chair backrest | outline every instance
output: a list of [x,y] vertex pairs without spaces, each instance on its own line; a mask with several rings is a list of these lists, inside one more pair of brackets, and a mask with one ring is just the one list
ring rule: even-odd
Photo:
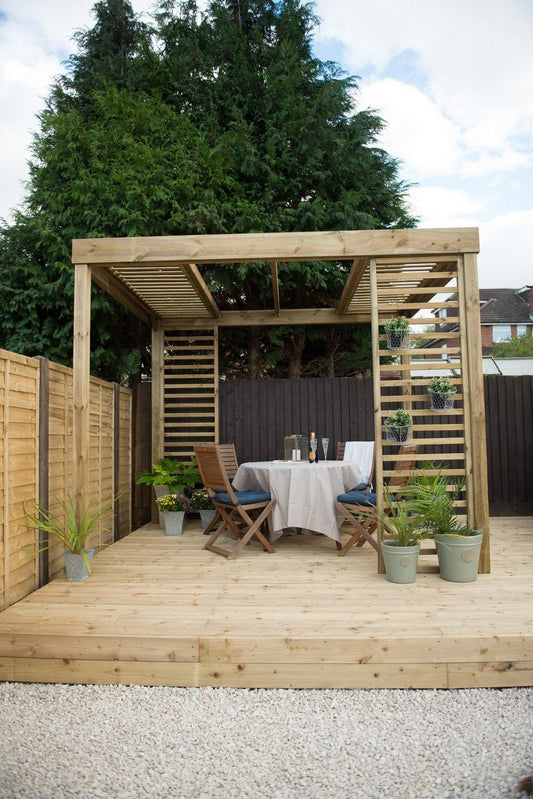
[[219,445],[215,444],[201,444],[194,447],[196,460],[202,481],[211,498],[215,495],[217,491],[224,491],[229,493],[233,498],[233,494],[228,476],[225,469]]
[[218,449],[220,453],[222,461],[224,465],[226,473],[230,481],[234,478],[239,466],[236,453],[235,446],[232,442],[227,444],[218,444]]
[[[409,445],[402,445],[399,451],[399,455],[408,455],[413,457],[402,460],[397,460],[395,464],[393,473],[390,478],[389,483],[389,487],[392,488],[405,486],[408,484],[410,477],[410,472],[412,472],[415,466],[415,456],[418,451],[418,445],[411,444]],[[399,472],[406,472],[403,474],[399,474]]]
[[343,460],[344,456],[345,448],[345,442],[338,442],[337,446],[336,459],[337,460]]
[[374,441],[350,441],[345,443],[345,447],[343,460],[351,460],[357,462],[361,470],[361,478],[362,482],[370,483],[373,476],[375,457],[375,450]]

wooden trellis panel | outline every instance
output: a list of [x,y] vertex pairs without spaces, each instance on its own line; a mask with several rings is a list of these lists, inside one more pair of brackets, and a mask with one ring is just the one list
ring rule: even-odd
[[27,558],[27,551],[20,551],[20,547],[33,543],[34,534],[24,528],[24,503],[37,496],[38,484],[38,436],[39,365],[36,360],[0,350],[0,547],[0,607],[4,608],[20,599],[38,587],[37,561]]
[[[409,411],[413,419],[409,443],[416,443],[419,449],[416,457],[417,467],[422,474],[435,474],[440,471],[448,475],[450,488],[457,479],[465,481],[466,488],[456,503],[457,515],[460,521],[474,525],[473,513],[468,513],[472,503],[472,456],[469,397],[469,376],[464,367],[463,355],[467,346],[465,318],[458,297],[461,293],[460,274],[461,260],[455,256],[431,260],[419,258],[408,261],[389,258],[371,259],[370,276],[373,289],[374,385],[375,403],[375,437],[381,444],[376,453],[376,471],[378,487],[390,476],[398,457],[399,444],[392,444],[386,441],[384,422],[389,413],[399,408]],[[451,370],[451,380],[457,389],[454,411],[431,411],[427,385],[431,376],[449,375]],[[386,337],[380,330],[390,316],[406,315],[412,321],[410,346],[401,350],[387,350]]]
[[218,440],[218,336],[216,330],[189,333],[180,331],[166,332],[164,339],[164,456],[187,460],[194,454],[194,444]]

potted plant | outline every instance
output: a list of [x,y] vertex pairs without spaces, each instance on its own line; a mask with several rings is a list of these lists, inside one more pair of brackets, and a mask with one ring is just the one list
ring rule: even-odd
[[[161,458],[152,465],[152,470],[139,473],[136,480],[137,484],[153,486],[157,498],[169,494],[183,493],[192,488],[200,482],[200,474],[195,462],[185,463],[175,458]],[[160,512],[159,519],[159,525],[164,528],[164,520]]]
[[431,409],[437,411],[448,411],[454,409],[454,399],[457,391],[456,387],[452,382],[449,377],[433,377],[429,382],[427,390],[431,399]]
[[412,425],[412,417],[408,412],[399,408],[386,418],[385,422],[386,432],[386,439],[388,442],[401,443],[405,443],[409,440],[410,428]]
[[428,535],[435,539],[441,579],[455,582],[471,582],[476,580],[481,546],[483,535],[477,531],[461,524],[456,516],[455,501],[464,488],[464,481],[456,482],[450,489],[447,477],[440,473],[432,478],[414,478],[412,504],[415,511],[424,517]]
[[404,316],[390,317],[385,324],[385,330],[387,341],[387,345],[388,349],[403,349],[409,347],[409,320]]
[[[388,581],[396,583],[411,583],[415,581],[420,547],[420,543],[427,535],[424,516],[419,513],[415,505],[408,499],[403,498],[399,499],[388,487],[383,486],[383,508],[379,509],[375,507],[368,510],[358,508],[359,515],[368,518],[375,519],[382,528],[386,537],[380,542]],[[406,489],[402,487],[402,494]]]
[[[24,511],[28,520],[25,528],[42,531],[45,537],[43,545],[32,552],[31,557],[50,548],[54,539],[60,543],[64,549],[63,555],[68,581],[82,581],[88,578],[91,572],[90,564],[96,548],[87,546],[88,540],[99,524],[113,518],[112,508],[116,498],[112,499],[96,508],[89,508],[78,522],[76,511],[72,499],[68,496],[65,503],[55,497],[60,509],[57,513],[43,507],[37,503],[33,503],[33,508],[30,512],[24,506]],[[109,544],[102,543],[97,546],[106,546]]]
[[213,519],[215,515],[215,509],[212,501],[205,488],[204,488],[194,490],[191,497],[191,504],[192,508],[199,511],[200,515],[202,530],[206,529]]
[[155,499],[164,519],[165,533],[168,535],[181,535],[183,531],[183,526],[186,512],[191,509],[191,499],[184,494],[176,493],[169,493]]

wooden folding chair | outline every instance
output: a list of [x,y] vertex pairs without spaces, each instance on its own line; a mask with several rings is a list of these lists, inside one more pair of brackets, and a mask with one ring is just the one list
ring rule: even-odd
[[[206,444],[195,448],[195,455],[202,481],[220,516],[220,523],[203,548],[212,551],[229,559],[236,559],[246,544],[255,536],[266,550],[272,554],[275,550],[261,531],[261,527],[272,511],[273,503],[270,493],[259,491],[237,491],[233,489],[225,469],[219,444]],[[231,532],[239,539],[233,549],[225,549],[215,543],[226,530]]]
[[[339,547],[338,556],[344,556],[354,544],[361,547],[367,540],[377,551],[378,545],[373,535],[377,528],[378,520],[360,515],[369,511],[369,507],[376,506],[377,499],[375,493],[368,491],[353,491],[337,496],[336,508],[355,530],[348,541],[343,546]],[[410,473],[415,467],[415,456],[418,450],[418,445],[401,445],[399,455],[410,455],[408,459],[396,461],[394,469],[388,484],[391,489],[396,489],[408,484],[410,477]]]
[[[229,480],[232,481],[239,468],[239,466],[234,443],[228,443],[226,444],[219,444],[217,445]],[[203,531],[204,535],[208,535],[217,527],[221,520],[221,515],[217,510],[213,518]]]

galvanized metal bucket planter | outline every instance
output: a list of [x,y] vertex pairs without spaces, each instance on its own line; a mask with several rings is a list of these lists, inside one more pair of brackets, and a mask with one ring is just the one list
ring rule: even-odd
[[165,531],[166,535],[177,536],[182,535],[185,516],[185,511],[172,511],[163,513],[164,519]]
[[200,509],[199,514],[200,512],[200,517],[202,530],[205,530],[214,518],[216,512],[215,509]]
[[63,552],[63,557],[68,581],[83,581],[89,578],[89,569],[87,561],[90,563],[95,552],[94,548],[84,550],[86,558],[81,554],[68,551]]
[[394,583],[406,584],[415,582],[420,548],[420,544],[409,546],[398,546],[397,541],[382,541],[381,546],[386,570],[387,580]]

